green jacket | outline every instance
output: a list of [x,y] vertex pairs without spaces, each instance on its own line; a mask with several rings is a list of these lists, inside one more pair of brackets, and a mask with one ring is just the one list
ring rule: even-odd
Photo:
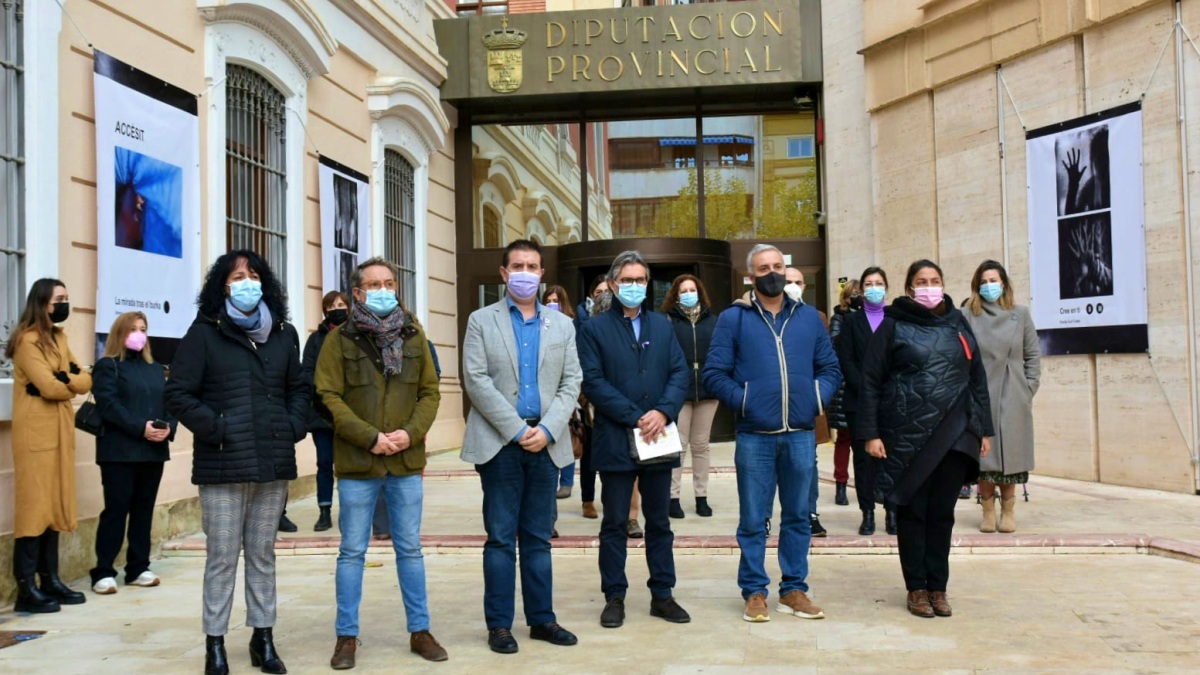
[[[435,418],[440,400],[438,380],[423,329],[413,321],[417,333],[403,342],[403,367],[399,375],[385,377],[382,356],[370,335],[359,331],[350,321],[329,333],[318,357],[315,373],[315,389],[333,416],[335,430],[334,447],[335,474],[338,478],[361,479],[382,477],[388,474],[402,476],[420,473],[426,465],[425,437]],[[389,433],[399,429],[405,430],[411,440],[410,447],[392,456],[376,455],[369,450],[376,445],[378,433]]]

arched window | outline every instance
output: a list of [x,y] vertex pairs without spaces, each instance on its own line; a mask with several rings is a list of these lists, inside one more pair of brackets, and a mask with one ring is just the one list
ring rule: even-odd
[[484,207],[483,212],[483,248],[501,248],[503,245],[502,226],[500,214],[492,208]]
[[398,152],[388,149],[385,153],[384,256],[400,268],[400,277],[398,281],[404,306],[411,311],[416,311],[416,258],[414,168],[412,164]]
[[286,105],[284,95],[264,77],[248,67],[229,63],[226,72],[226,250],[251,249],[264,258],[281,281],[286,280],[286,210],[287,160],[286,143]]

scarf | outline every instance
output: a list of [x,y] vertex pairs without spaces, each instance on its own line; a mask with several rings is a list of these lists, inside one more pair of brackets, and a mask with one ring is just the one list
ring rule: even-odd
[[399,307],[386,317],[378,317],[367,309],[363,303],[355,302],[351,310],[350,319],[359,330],[373,337],[376,345],[383,357],[385,377],[400,374],[403,358],[403,340],[400,335],[407,322],[407,315],[404,309]]
[[267,342],[273,326],[272,316],[268,307],[265,303],[261,302],[253,313],[249,315],[244,314],[232,304],[231,300],[226,298],[226,312],[231,322],[244,331],[251,340],[259,345]]
[[698,303],[696,305],[690,308],[685,307],[682,305],[678,305],[679,309],[685,318],[687,318],[694,325],[699,319],[704,306]]
[[884,313],[885,303],[881,303],[877,305],[864,301],[864,309],[872,332],[876,332],[884,317]]

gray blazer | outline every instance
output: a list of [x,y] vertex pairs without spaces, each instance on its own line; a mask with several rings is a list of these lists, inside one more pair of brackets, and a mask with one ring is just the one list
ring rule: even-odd
[[[460,459],[475,464],[485,464],[528,425],[516,412],[519,378],[517,346],[507,301],[502,300],[470,314],[463,346],[463,387],[471,402]],[[538,383],[541,405],[541,422],[555,439],[547,448],[556,467],[565,467],[574,461],[568,422],[577,405],[582,378],[575,341],[575,331],[570,318],[556,310],[542,310],[542,331],[539,342]]]

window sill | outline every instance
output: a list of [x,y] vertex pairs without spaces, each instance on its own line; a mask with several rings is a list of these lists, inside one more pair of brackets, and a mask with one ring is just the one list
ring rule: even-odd
[[0,379],[0,422],[12,420],[12,405],[13,379],[10,378],[6,379]]

